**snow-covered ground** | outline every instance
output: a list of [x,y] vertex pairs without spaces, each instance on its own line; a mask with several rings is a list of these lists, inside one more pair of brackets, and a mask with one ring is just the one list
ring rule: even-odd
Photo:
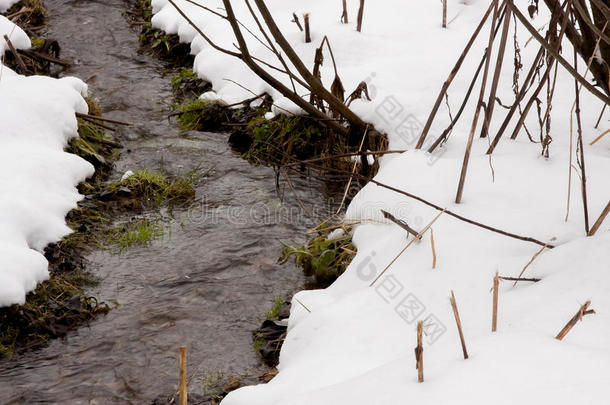
[[[40,76],[23,77],[0,63],[0,307],[17,303],[24,304],[26,294],[49,277],[47,261],[43,254],[44,247],[51,242],[55,242],[71,232],[65,222],[65,216],[82,197],[74,186],[94,173],[94,166],[79,157],[62,151],[69,140],[77,135],[77,123],[75,112],[87,113],[87,105],[83,98],[87,90],[86,84],[75,78],[56,79]],[[7,34],[16,48],[25,50],[31,46],[30,40],[24,32],[4,17],[0,15],[0,38]],[[0,39],[0,54],[4,54],[6,42]],[[0,8],[8,3],[0,3]]]
[[[573,170],[569,220],[565,222],[570,150],[570,113],[574,99],[574,80],[560,67],[552,112],[552,141],[549,158],[541,157],[539,145],[529,142],[523,131],[515,141],[503,139],[490,161],[485,153],[489,140],[475,138],[462,204],[453,203],[478,89],[446,145],[432,155],[412,149],[441,86],[490,3],[483,0],[449,1],[449,28],[442,29],[440,1],[367,1],[362,34],[354,30],[358,1],[348,0],[350,24],[340,24],[341,2],[281,0],[266,1],[283,33],[311,68],[316,48],[325,34],[331,41],[340,75],[348,94],[362,81],[367,80],[373,101],[356,100],[351,106],[361,117],[389,135],[391,149],[408,148],[405,154],[384,158],[376,181],[410,192],[466,217],[500,229],[557,245],[555,249],[544,249],[524,275],[543,279],[537,283],[500,283],[498,332],[491,334],[492,280],[495,273],[516,277],[541,247],[533,243],[512,239],[443,215],[433,225],[437,265],[433,270],[430,234],[408,248],[372,287],[368,286],[408,243],[404,230],[382,219],[381,208],[421,230],[439,212],[419,202],[372,183],[363,188],[347,209],[346,220],[361,222],[352,235],[359,252],[345,273],[328,289],[300,292],[293,301],[288,334],[281,353],[278,375],[268,384],[243,388],[228,394],[223,405],[283,404],[347,404],[526,403],[583,404],[604,403],[610,393],[607,380],[610,370],[610,222],[606,222],[594,237],[585,237],[579,175]],[[166,0],[153,0],[155,25],[192,43],[196,73],[212,82],[217,95],[230,104],[252,96],[232,80],[257,94],[267,90],[282,108],[299,111],[248,70],[244,63],[211,49]],[[593,127],[603,104],[584,90],[581,100],[587,174],[590,222],[594,222],[610,199],[610,136],[588,146],[609,124],[607,113],[598,130]],[[182,0],[175,1],[190,17],[216,43],[231,50],[235,41],[227,22]],[[452,110],[455,114],[487,43],[488,24],[448,92]],[[504,104],[512,104],[513,46],[512,25],[498,95]],[[424,344],[425,383],[418,385],[413,349],[416,343],[415,324],[425,320],[427,334]],[[587,316],[561,342],[553,338],[587,299],[597,314]],[[448,296],[455,291],[470,357],[464,361]],[[525,75],[538,47],[521,27],[517,33]],[[292,20],[292,12],[311,14],[313,42],[308,45]],[[428,137],[434,140],[450,122],[447,108],[443,105]],[[247,37],[253,55],[277,65],[271,54],[251,36]],[[237,17],[254,32],[258,32],[242,1],[234,1]],[[334,74],[328,55],[322,74],[324,83],[329,87]],[[539,29],[549,21],[542,2],[540,14],[531,23]],[[498,105],[490,133],[494,134],[506,112]],[[534,110],[526,122],[537,139],[538,135],[537,115]],[[205,5],[222,13],[221,1],[206,1]],[[564,40],[563,54],[571,61],[573,48]],[[526,1],[518,4],[525,13]],[[578,63],[584,75],[584,61]]]

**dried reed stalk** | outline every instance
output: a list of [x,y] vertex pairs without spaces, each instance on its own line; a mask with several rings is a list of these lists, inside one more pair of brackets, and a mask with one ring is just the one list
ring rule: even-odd
[[303,15],[305,28],[305,41],[306,43],[310,43],[311,42],[310,25],[310,17],[309,13],[307,13]]
[[430,230],[430,236],[432,255],[432,259],[433,257],[432,264],[432,269],[434,269],[436,268],[437,258],[435,246],[434,235],[432,227]]
[[186,349],[186,346],[180,346],[179,351],[179,365],[180,369],[179,384],[179,401],[180,405],[187,405],[187,377]]
[[464,337],[460,318],[458,310],[456,301],[453,290],[451,292],[451,297],[450,299],[459,334],[461,344],[463,352],[464,359],[468,359],[468,355]]
[[363,17],[364,10],[365,0],[360,0],[360,4],[357,16],[357,31],[360,32],[361,32],[362,27]]
[[498,300],[499,279],[499,275],[497,271],[496,274],[493,280],[493,296],[492,319],[492,332],[496,332],[497,328],[497,322]]
[[456,75],[460,69],[466,57],[492,11],[496,2],[494,2],[489,7],[465,47],[452,70],[443,85],[420,136],[416,145],[416,149],[421,149],[424,143],[442,101],[448,89]]
[[586,315],[590,314],[594,314],[596,312],[593,310],[587,310],[592,301],[586,301],[580,308],[577,312],[557,335],[555,338],[558,340],[562,340],[576,324],[579,321]]
[[423,353],[423,342],[422,344],[423,336],[423,321],[418,321],[417,326],[417,345],[415,349],[416,366],[418,373],[418,382],[420,383],[424,382],[424,376]]

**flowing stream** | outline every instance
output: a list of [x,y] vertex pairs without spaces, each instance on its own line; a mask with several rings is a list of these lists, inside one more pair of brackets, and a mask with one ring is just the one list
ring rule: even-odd
[[143,168],[179,173],[199,167],[210,172],[208,177],[198,182],[196,201],[186,208],[175,210],[172,219],[164,220],[165,236],[148,246],[129,249],[119,253],[99,249],[89,255],[89,269],[102,280],[86,292],[108,302],[118,302],[118,308],[43,348],[0,362],[0,403],[55,403],[80,404],[149,403],[160,395],[172,394],[177,386],[179,345],[187,345],[189,374],[199,370],[189,389],[198,393],[201,378],[222,373],[226,376],[262,374],[266,369],[253,349],[251,333],[260,323],[274,296],[285,296],[303,288],[306,279],[295,265],[277,265],[282,241],[301,243],[305,241],[305,231],[331,212],[332,201],[340,200],[340,192],[319,179],[291,177],[294,192],[283,183],[278,194],[274,169],[249,164],[227,145],[227,134],[199,132],[180,133],[175,123],[167,120],[173,100],[169,68],[165,63],[139,51],[138,29],[130,26],[125,16],[128,4],[120,0],[85,1],[79,0],[45,0],[49,15],[48,37],[58,40],[62,48],[62,58],[77,62],[66,74],[88,79],[92,95],[99,99],[106,116],[136,123],[135,127],[121,128],[117,134],[124,146],[116,166],[115,178],[128,170]]

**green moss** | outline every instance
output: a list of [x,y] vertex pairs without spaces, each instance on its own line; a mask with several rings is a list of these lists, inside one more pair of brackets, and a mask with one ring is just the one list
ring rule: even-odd
[[91,115],[102,117],[102,111],[101,107],[96,99],[89,97],[85,97],[85,100],[88,106],[88,113]]
[[105,244],[108,246],[112,246],[117,247],[120,251],[132,247],[145,245],[156,239],[161,238],[164,234],[164,229],[157,221],[153,221],[146,219],[140,219],[129,222],[120,224],[116,227],[107,231],[105,237]]
[[37,37],[33,37],[35,38],[31,38],[32,47],[35,49],[39,49],[43,47],[45,43],[45,40]]
[[183,175],[178,175],[170,179],[164,174],[160,172],[153,172],[145,169],[135,171],[131,176],[111,184],[108,188],[112,191],[117,191],[121,188],[124,187],[130,190],[132,196],[142,197],[148,201],[153,202],[156,206],[167,205],[173,205],[183,203],[187,201],[195,196],[195,192],[194,183],[201,177],[207,175],[198,169],[194,170]]
[[151,0],[141,0],[136,4],[136,8],[139,12],[141,18],[145,21],[150,22],[152,17],[152,9]]
[[174,95],[178,102],[181,102],[187,99],[195,99],[211,88],[210,84],[200,79],[195,72],[190,69],[182,67],[181,69],[174,74],[171,80],[171,84],[174,91]]
[[199,80],[197,74],[190,69],[182,67],[177,73],[175,73],[171,80],[172,87],[174,90],[178,90],[187,84],[195,82]]
[[83,158],[93,164],[97,170],[102,170],[106,176],[112,167],[110,161],[118,156],[118,148],[120,144],[104,132],[103,128],[82,119],[78,119],[78,130],[79,136],[70,140],[66,151],[77,155]]
[[180,106],[179,105],[177,112],[179,117],[178,120],[179,128],[184,131],[189,130],[208,130],[211,125],[218,125],[219,122],[225,122],[223,114],[224,114],[223,103],[219,101],[197,99]]
[[256,330],[252,332],[253,348],[256,353],[258,353],[262,347],[264,343],[265,342],[264,337],[261,333]]
[[327,142],[329,133],[306,117],[281,115],[271,120],[267,120],[262,115],[249,121],[247,129],[252,133],[253,142],[249,150],[243,156],[250,160],[275,162],[284,160],[286,155],[301,158],[315,156],[333,146]]
[[351,240],[351,236],[347,235],[331,239],[328,238],[328,232],[321,228],[319,235],[310,239],[306,245],[296,247],[283,243],[284,249],[278,261],[282,264],[286,263],[290,258],[294,258],[295,263],[301,267],[306,275],[313,276],[317,286],[325,286],[329,285],[343,273],[355,255],[356,250]]
[[284,303],[285,302],[284,298],[278,296],[274,299],[273,304],[271,310],[266,312],[265,315],[266,319],[270,320],[278,318],[280,311],[281,307]]

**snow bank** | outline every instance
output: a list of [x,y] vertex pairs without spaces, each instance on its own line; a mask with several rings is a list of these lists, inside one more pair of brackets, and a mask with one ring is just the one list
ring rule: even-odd
[[[381,208],[421,230],[438,212],[421,203],[374,184],[368,184],[350,204],[345,220],[362,222],[352,235],[359,252],[343,276],[326,290],[300,292],[293,303],[288,335],[281,352],[279,374],[270,383],[233,391],[222,403],[228,405],[284,404],[507,403],[599,403],[610,394],[605,377],[610,375],[610,297],[610,235],[607,222],[595,237],[585,238],[578,174],[573,171],[569,220],[565,221],[570,149],[570,112],[574,97],[574,80],[560,68],[553,102],[550,158],[541,157],[540,146],[530,142],[522,131],[516,141],[502,140],[490,161],[485,153],[489,140],[475,138],[462,205],[453,203],[478,88],[446,145],[432,154],[410,150],[402,155],[384,158],[376,180],[417,195],[464,216],[503,230],[559,246],[543,250],[524,275],[543,279],[539,283],[500,284],[499,332],[490,334],[492,278],[496,271],[505,276],[517,276],[541,246],[481,229],[444,214],[433,226],[437,264],[433,270],[430,234],[401,254],[372,288],[368,284],[387,267],[407,243],[405,232],[382,218]],[[328,34],[347,93],[366,80],[373,100],[355,102],[351,106],[364,119],[388,134],[391,149],[412,149],[441,86],[490,2],[486,1],[449,2],[449,29],[441,29],[440,2],[407,2],[395,0],[366,2],[363,33],[355,32],[354,24],[339,24],[340,2],[281,0],[266,1],[283,33],[311,68],[315,50],[324,35]],[[232,104],[252,95],[226,79],[234,80],[255,93],[269,91],[283,108],[298,110],[254,75],[239,61],[212,50],[165,0],[153,0],[155,25],[192,43],[197,74],[212,82],[219,97]],[[593,128],[602,103],[585,92],[581,98],[591,224],[610,199],[610,136],[589,147],[588,143],[608,127],[608,120]],[[226,22],[182,0],[176,0],[196,24],[220,45],[232,50],[234,40]],[[449,90],[450,111],[455,115],[486,45],[489,23]],[[425,320],[427,333],[424,349],[426,383],[418,385],[414,365],[415,321]],[[513,26],[497,95],[506,105],[513,102]],[[598,314],[586,316],[561,343],[553,337],[588,298]],[[463,360],[449,299],[451,289],[455,291],[471,359]],[[292,20],[292,11],[311,13],[313,44],[306,44]],[[538,48],[521,27],[517,32],[525,74]],[[428,137],[432,142],[450,122],[448,107],[443,105]],[[267,50],[249,35],[248,40],[253,55],[276,64]],[[232,2],[239,20],[258,33],[242,2]],[[328,87],[333,79],[332,65],[328,56],[321,76]],[[539,137],[535,110],[526,122],[535,139]],[[490,132],[494,134],[506,112],[499,105]],[[541,13],[531,24],[542,28],[549,20],[542,4]],[[350,22],[355,20],[358,1],[348,1]],[[572,49],[566,40],[562,52],[571,61]],[[222,10],[221,1],[209,1],[205,6]]]
[[[25,303],[25,294],[34,289],[38,283],[48,278],[48,264],[42,252],[47,244],[57,241],[71,232],[65,222],[65,216],[81,198],[75,186],[94,172],[93,166],[81,158],[63,151],[69,140],[78,135],[75,111],[87,113],[87,105],[82,96],[88,90],[83,82],[74,78],[55,79],[39,76],[25,77],[17,74],[0,64],[0,282],[0,306]],[[29,37],[21,30],[0,15],[0,38],[5,34],[10,34],[13,44],[20,49],[30,47]]]

